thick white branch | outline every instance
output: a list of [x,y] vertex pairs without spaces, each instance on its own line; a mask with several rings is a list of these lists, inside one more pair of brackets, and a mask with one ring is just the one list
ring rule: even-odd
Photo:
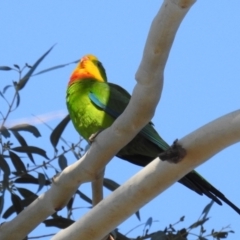
[[[193,0],[165,0],[151,27],[141,64],[136,76],[138,82],[135,88],[130,102],[124,113],[117,119],[111,127],[99,134],[89,150],[82,159],[67,168],[58,176],[54,180],[51,189],[42,195],[27,208],[11,221],[0,226],[0,240],[11,239],[20,240],[24,238],[33,228],[56,210],[60,209],[65,205],[81,183],[96,179],[99,173],[112,157],[138,133],[141,128],[149,122],[153,115],[161,94],[163,82],[163,75],[164,69],[170,50],[173,41],[179,25],[186,14],[188,10],[195,1]],[[94,231],[95,238],[89,237],[84,237],[81,239],[98,239],[106,234],[108,230],[114,228],[119,220],[115,220],[111,227],[106,228],[98,234],[95,230],[99,230],[97,227]],[[100,219],[103,215],[96,215],[95,219]],[[80,239],[67,236],[67,238],[60,239]],[[87,221],[83,224],[93,224]],[[164,166],[170,166],[169,165],[163,162]],[[126,213],[123,218],[127,218]],[[99,223],[103,223],[102,218]],[[155,161],[154,165],[159,161]],[[123,213],[119,213],[121,217]],[[57,235],[55,239],[59,239]],[[123,196],[127,194],[126,191]]]
[[173,164],[156,159],[120,187],[112,194],[106,198],[97,205],[89,212],[78,221],[66,229],[59,232],[52,240],[60,240],[67,239],[71,240],[84,239],[98,240],[114,229],[123,221],[139,209],[157,195],[162,192],[189,172],[200,164],[206,161],[212,156],[230,145],[240,141],[240,109],[216,120],[200,128],[179,141],[187,149],[187,156],[179,164]]

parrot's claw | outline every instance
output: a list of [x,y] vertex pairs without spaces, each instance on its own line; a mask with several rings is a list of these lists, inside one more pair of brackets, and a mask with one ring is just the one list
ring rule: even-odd
[[102,240],[115,240],[115,239],[111,233]]
[[104,130],[105,129],[100,129],[100,130],[95,133],[94,133],[90,136],[88,140],[90,145],[91,144],[92,144],[97,136],[100,135],[98,134]]
[[175,164],[180,162],[185,156],[187,152],[186,151],[182,146],[178,144],[178,140],[176,139],[171,147],[167,150],[161,153],[160,153],[158,157],[163,161],[167,161],[171,163],[175,163]]

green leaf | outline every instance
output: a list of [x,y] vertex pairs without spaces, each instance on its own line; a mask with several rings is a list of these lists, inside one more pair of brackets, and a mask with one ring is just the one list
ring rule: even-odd
[[45,53],[35,62],[31,68],[22,79],[21,78],[17,85],[17,89],[19,90],[23,89],[26,84],[31,76],[38,66],[47,55],[48,55],[55,45],[54,45]]
[[183,222],[185,218],[185,216],[182,216],[179,221]]
[[222,239],[226,239],[228,236],[228,232],[222,231],[218,232],[215,232],[212,234],[214,238],[216,238],[218,240]]
[[9,130],[18,131],[26,131],[32,133],[36,138],[37,136],[37,138],[41,136],[40,132],[38,130],[35,126],[25,123],[21,124],[19,124],[14,126],[10,128],[9,129]]
[[113,191],[114,191],[121,185],[112,180],[107,178],[104,178],[103,183],[104,187],[105,187],[110,190]]
[[[35,177],[29,174],[24,174],[24,175],[18,178],[14,181],[15,183],[28,184],[39,184],[39,178],[35,178]],[[45,186],[49,185],[52,183],[48,180],[45,180]]]
[[209,212],[214,203],[213,199],[209,204],[206,205],[202,212],[203,218],[204,219],[206,219]]
[[75,222],[73,220],[61,217],[53,219],[48,219],[42,222],[47,226],[45,227],[56,227],[62,229],[66,228],[72,224],[73,223]]
[[137,211],[136,213],[135,211],[135,214],[139,221],[141,221],[140,212],[141,211]]
[[0,96],[5,99],[5,98],[2,92],[0,90]]
[[[189,234],[187,229],[186,228],[182,228],[182,229],[178,231],[176,236],[179,236],[179,240],[183,239],[181,240],[187,240],[187,238],[188,234]],[[204,240],[203,238],[202,240]],[[205,240],[207,240],[206,238]]]
[[19,156],[13,152],[9,151],[9,154],[13,164],[16,170],[19,174],[24,173],[26,173],[27,170],[26,170],[25,166]]
[[66,157],[62,154],[61,154],[58,159],[58,163],[61,169],[62,170],[63,170],[68,166]]
[[[28,147],[28,145],[25,140],[21,135],[21,134],[16,131],[12,130],[11,130],[14,135],[21,145],[21,146],[26,147]],[[34,159],[31,153],[27,152],[27,154],[30,160],[35,164]]]
[[76,193],[77,194],[81,197],[79,198],[81,198],[85,201],[91,204],[92,204],[92,200],[79,190],[77,190]]
[[56,147],[61,136],[63,132],[63,131],[70,120],[70,118],[69,113],[56,127],[52,132],[50,136],[50,140],[54,148],[56,149]]
[[44,73],[57,69],[62,68],[71,64],[75,64],[79,62],[79,60],[77,60],[66,64],[62,64],[52,67],[42,70],[37,73],[31,76],[41,75],[40,74]]
[[10,136],[10,134],[7,128],[3,126],[2,127],[1,129],[0,127],[0,131],[2,135],[6,138],[9,138]]
[[206,219],[199,220],[194,223],[188,227],[191,229],[196,228],[202,225],[207,221],[210,219],[208,218],[204,218]]
[[10,175],[10,172],[11,174],[10,169],[8,163],[6,161],[2,156],[1,154],[0,157],[0,169],[2,169],[6,178],[7,177]]
[[13,193],[11,193],[11,199],[16,213],[19,214],[23,209],[21,202],[21,198],[17,195]]
[[[4,220],[5,219],[9,218],[15,211],[15,210],[14,206],[9,207],[4,213],[3,216]],[[35,199],[33,195],[31,198],[29,198],[21,200],[21,204],[24,208],[25,207],[31,204],[36,198]]]
[[15,109],[19,106],[20,102],[20,96],[18,92],[15,94],[17,94],[16,97],[16,104]]
[[0,218],[1,216],[4,205],[4,192],[0,197]]
[[145,233],[146,228],[149,227],[148,229],[150,229],[153,221],[152,217],[149,217],[146,223],[145,222],[144,231]]
[[46,183],[46,179],[44,174],[40,173],[38,173],[38,180],[39,186],[37,192],[38,192],[44,187]]
[[66,206],[69,212],[70,211],[72,210],[72,206],[74,201],[74,198],[72,197],[67,204],[67,206]]
[[6,219],[12,215],[15,211],[15,209],[13,205],[7,209],[2,216],[5,220]]
[[31,197],[36,198],[39,196],[29,190],[24,188],[20,188],[18,187],[17,189],[22,196],[26,199],[29,198],[33,198]]
[[15,64],[13,64],[14,67],[20,70],[20,69],[19,65]]
[[5,94],[7,90],[11,87],[13,87],[13,85],[6,85],[3,89],[3,94]]
[[33,146],[22,146],[18,147],[15,147],[10,150],[20,152],[27,153],[36,154],[40,155],[45,158],[49,160],[49,159],[46,154],[46,151],[40,148]]
[[6,66],[0,66],[0,70],[6,71],[13,70],[13,68]]

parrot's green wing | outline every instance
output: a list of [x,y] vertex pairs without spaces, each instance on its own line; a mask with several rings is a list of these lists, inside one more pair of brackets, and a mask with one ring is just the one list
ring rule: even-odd
[[[130,100],[131,96],[126,90],[119,86],[115,84],[111,83],[95,83],[94,87],[90,93],[89,92],[89,97],[94,104],[101,109],[111,116],[116,119],[116,118],[120,116],[127,106]],[[139,133],[163,150],[169,149],[169,145],[161,138],[157,132],[153,127],[153,123],[151,122],[145,126]],[[108,98],[106,98],[106,90],[108,93]]]
[[[130,100],[131,96],[126,90],[119,86],[111,83],[105,83],[107,85],[103,87],[103,83],[99,83],[100,87],[93,88],[93,90],[89,95],[89,97],[94,104],[101,109],[111,116],[116,119],[124,110],[128,104]],[[219,198],[225,202],[240,214],[240,209],[231,202],[219,191],[214,187],[206,180],[199,174],[193,170],[181,179],[178,181],[192,190],[201,195],[205,194],[205,195],[214,200],[218,204],[222,205],[221,201],[217,198]],[[138,134],[141,135],[152,143],[156,145],[163,151],[169,148],[169,146],[159,135],[154,128],[152,122],[149,122]],[[148,164],[151,161],[146,160],[146,157],[141,160],[141,155],[137,156],[136,153],[132,159],[127,155],[122,156],[121,153],[116,156],[127,159],[136,164],[144,166]],[[131,143],[126,146],[132,149]],[[158,156],[154,156],[151,160],[152,160]],[[136,145],[137,143],[133,141],[133,144]],[[108,94],[105,94],[107,90]],[[108,95],[108,98],[105,96]]]

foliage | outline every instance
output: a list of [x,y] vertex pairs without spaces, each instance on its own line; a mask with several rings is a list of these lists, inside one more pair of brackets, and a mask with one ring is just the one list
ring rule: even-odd
[[[53,130],[48,126],[51,130],[50,139],[54,152],[51,158],[42,147],[38,146],[29,145],[26,135],[30,134],[36,138],[41,137],[41,134],[35,126],[27,124],[20,124],[10,127],[5,126],[11,113],[20,107],[21,91],[27,84],[31,77],[64,67],[77,61],[59,65],[45,69],[36,73],[35,72],[39,65],[55,46],[53,46],[45,53],[32,65],[27,64],[21,68],[15,63],[13,67],[5,66],[0,66],[0,71],[16,71],[18,75],[18,81],[13,81],[13,83],[4,87],[0,92],[1,100],[7,104],[7,110],[4,114],[0,109],[1,118],[0,131],[0,217],[4,220],[10,218],[15,214],[18,214],[39,196],[36,194],[43,190],[51,184],[53,175],[57,174],[65,168],[68,164],[66,154],[71,151],[76,159],[80,158],[84,151],[81,147],[81,138],[78,142],[70,144],[61,136],[70,119],[68,114]],[[183,216],[176,224],[171,224],[165,229],[150,233],[150,229],[154,221],[150,217],[143,226],[143,234],[134,239],[169,240],[186,240],[189,236],[193,236],[200,240],[205,240],[209,237],[216,239],[220,239],[227,238],[228,234],[233,232],[228,227],[218,231],[213,230],[208,234],[203,225],[210,219],[207,216],[213,203],[213,201],[205,207],[200,219],[187,228],[176,230],[174,225],[185,220]],[[77,190],[65,208],[67,212],[63,216],[58,213],[54,214],[44,221],[45,227],[49,227],[66,228],[74,222],[72,212],[77,209],[73,207],[74,202],[78,201],[78,197],[89,204],[89,209],[93,201],[81,191]],[[104,186],[109,190],[113,191],[120,186],[113,180],[104,178]],[[111,234],[114,239],[123,240],[131,239],[122,234],[117,229]],[[7,99],[6,92],[11,88],[15,89],[11,100]],[[199,234],[193,234],[192,229],[200,229]],[[31,190],[33,185],[37,186],[37,190],[35,193]],[[8,206],[8,200],[7,191],[11,197],[11,202]],[[58,148],[60,139],[62,141],[61,152]],[[140,221],[140,214],[138,211],[136,215]],[[26,187],[20,187],[23,183]],[[37,237],[48,237],[49,235]],[[18,146],[14,146],[17,142]]]

